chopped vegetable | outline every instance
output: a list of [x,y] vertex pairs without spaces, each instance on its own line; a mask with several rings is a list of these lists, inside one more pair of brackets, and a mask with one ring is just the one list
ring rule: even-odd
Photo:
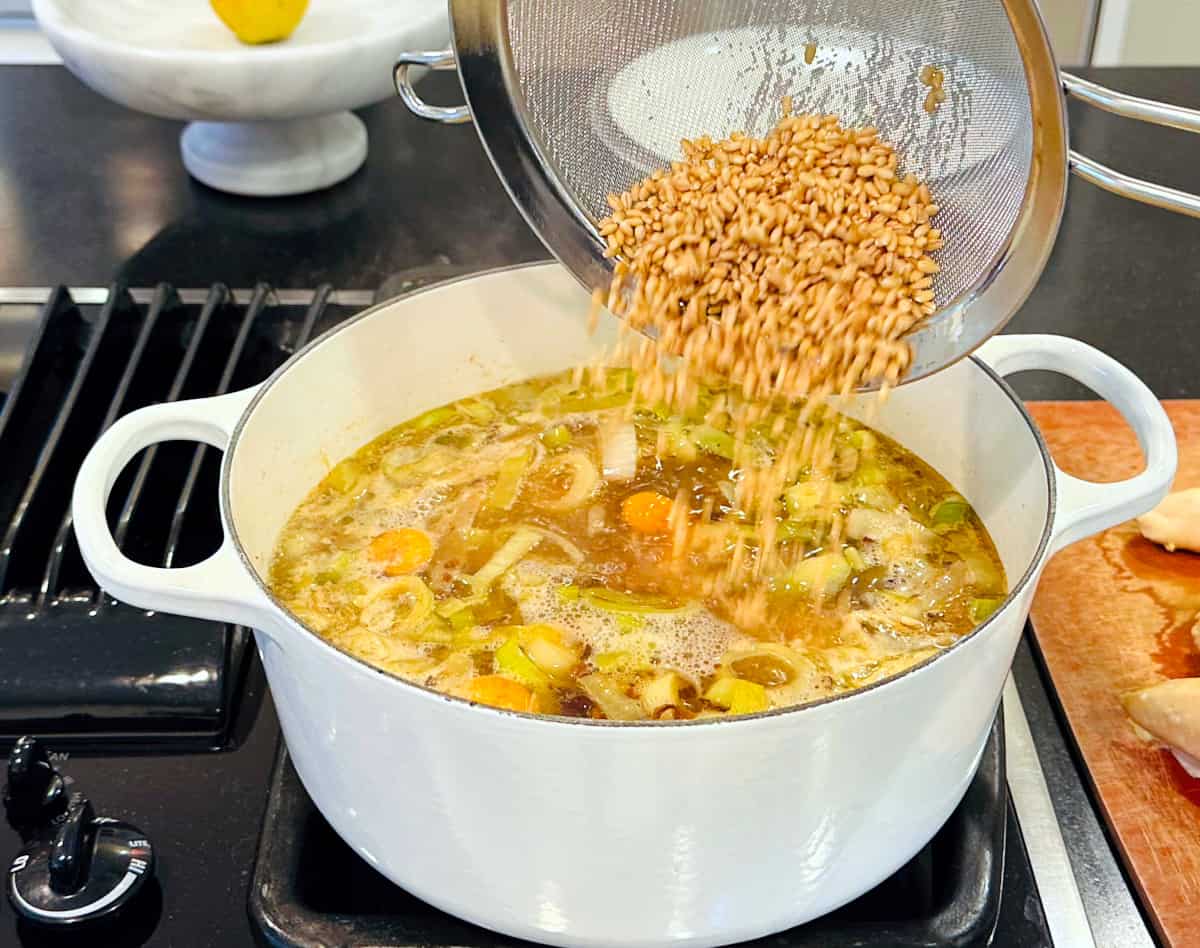
[[542,505],[549,510],[562,512],[575,509],[585,502],[595,490],[600,480],[600,475],[592,461],[582,451],[574,450],[550,458],[544,463],[552,470],[565,470],[570,476],[569,486],[560,497],[544,501]]
[[873,461],[864,461],[859,465],[850,482],[856,486],[875,485],[884,484],[887,480],[887,475],[884,469],[877,463]]
[[443,424],[453,419],[457,413],[455,408],[451,406],[442,406],[428,411],[409,422],[409,426],[417,431],[423,431]]
[[514,635],[495,651],[495,661],[497,670],[535,689],[549,687],[550,677],[533,662],[520,645],[518,638]]
[[867,484],[853,487],[850,493],[850,498],[855,504],[880,510],[889,511],[894,510],[899,506],[899,502],[891,490],[881,484]]
[[572,584],[567,584],[557,588],[557,594],[562,601],[567,602],[572,602],[577,601],[580,597],[580,588]]
[[860,453],[857,448],[849,446],[843,446],[838,448],[835,454],[834,473],[838,480],[843,480],[852,476],[859,465]]
[[950,550],[960,557],[970,574],[970,582],[975,588],[975,592],[987,595],[999,595],[1005,592],[1005,584],[1003,572],[993,559],[982,552],[971,538],[958,531],[947,535],[947,544]]
[[716,680],[704,694],[704,698],[711,703],[723,708],[733,714],[748,714],[766,710],[770,704],[765,689],[761,684],[730,677],[724,677]]
[[572,440],[572,433],[570,428],[563,424],[558,424],[545,429],[540,436],[542,442],[548,449],[558,449],[563,448],[570,444]]
[[672,499],[653,491],[640,491],[626,497],[622,503],[621,509],[622,517],[629,526],[639,533],[650,535],[660,535],[668,532],[673,503]]
[[563,643],[560,630],[548,624],[535,624],[517,627],[517,640],[526,655],[542,670],[553,678],[568,679],[579,661],[579,655],[575,649]]
[[795,668],[781,657],[765,652],[755,652],[744,657],[734,659],[729,662],[729,667],[739,678],[759,684],[765,687],[775,687],[789,683],[796,677]]
[[422,480],[431,475],[444,470],[455,463],[458,452],[446,446],[433,444],[417,449],[401,445],[383,458],[381,466],[389,478],[402,485],[408,485]]
[[625,421],[615,427],[605,432],[601,444],[602,469],[605,477],[611,480],[630,480],[637,474],[638,448],[636,430],[631,422]]
[[340,462],[331,469],[324,479],[324,484],[330,488],[340,493],[347,493],[358,483],[364,472],[362,466],[353,456]]
[[501,675],[488,675],[474,678],[468,684],[468,698],[472,701],[503,709],[533,713],[539,710],[538,696],[523,685]]
[[645,684],[640,695],[640,700],[642,707],[649,716],[654,717],[667,708],[679,707],[680,701],[680,678],[674,671],[667,671]]
[[870,455],[874,453],[878,443],[876,436],[870,431],[864,428],[859,428],[852,432],[850,436],[850,440],[859,450],[861,455]]
[[569,679],[572,671],[578,663],[578,655],[573,650],[545,639],[534,639],[525,648],[526,653],[537,666],[556,679]]
[[318,584],[325,584],[337,582],[343,580],[351,564],[352,557],[349,551],[342,551],[333,559],[327,568],[318,572],[314,577],[313,581]]
[[507,458],[500,464],[495,482],[484,506],[492,510],[509,510],[516,500],[522,484],[533,458],[533,449],[528,446]]
[[582,562],[585,557],[579,547],[556,532],[530,524],[523,524],[521,529],[529,530],[540,534],[543,539],[556,545],[567,557],[573,563],[577,564]]
[[600,673],[595,673],[578,678],[577,683],[584,692],[600,709],[609,720],[638,720],[647,717],[640,702],[626,695],[622,689],[605,675]]
[[864,572],[867,568],[867,564],[860,551],[856,548],[852,546],[845,546],[842,551],[847,561],[850,565],[854,572]]
[[586,384],[580,388],[568,382],[548,386],[538,399],[539,406],[545,414],[564,414],[594,412],[618,407],[628,403],[633,387],[632,372],[625,370],[609,371],[602,385]]
[[907,536],[915,542],[936,538],[932,531],[900,512],[881,511],[865,508],[856,508],[849,513],[846,522],[846,535],[853,540],[869,539],[874,540],[884,540],[894,536]]
[[540,531],[526,527],[518,527],[512,535],[470,579],[472,594],[479,595],[486,593],[495,581],[533,550],[544,539]]
[[456,597],[450,597],[438,603],[435,611],[442,617],[449,619],[457,613],[469,609],[474,600],[467,600]]
[[681,421],[674,418],[660,426],[662,451],[666,456],[673,457],[686,463],[695,461],[698,455],[698,448],[688,435]]
[[935,505],[932,509],[930,514],[931,522],[936,526],[950,526],[960,524],[965,518],[970,510],[970,506],[962,496],[953,493]]
[[478,399],[462,401],[457,406],[460,413],[475,422],[480,423],[487,423],[494,419],[497,414],[496,408],[492,402],[484,397]]
[[824,526],[816,521],[785,520],[777,526],[776,537],[779,542],[794,542],[799,541],[808,544],[814,544],[824,536]]
[[977,624],[982,622],[992,615],[1003,602],[1003,597],[980,597],[971,599],[970,608],[972,620]]
[[375,632],[407,638],[419,638],[422,630],[432,615],[435,605],[433,594],[423,580],[414,576],[402,576],[371,596],[360,611],[360,620],[363,625]]
[[789,517],[798,519],[820,510],[836,507],[842,502],[843,488],[827,481],[811,480],[794,484],[784,492],[784,499]]
[[792,589],[803,593],[811,598],[818,598],[834,596],[840,591],[850,577],[851,565],[840,551],[809,556],[796,565],[785,577],[785,584]]
[[735,447],[735,443],[732,436],[708,424],[693,426],[689,431],[690,438],[696,446],[707,453],[722,457],[728,460],[733,460]]
[[426,566],[432,557],[434,547],[432,539],[423,531],[412,528],[403,528],[384,532],[378,535],[368,544],[367,551],[368,558],[374,562],[384,564],[384,573],[389,576],[401,576],[417,572]]
[[691,607],[680,604],[665,597],[652,594],[636,594],[600,587],[581,589],[582,598],[589,604],[599,609],[611,612],[637,614],[675,614],[691,611]]

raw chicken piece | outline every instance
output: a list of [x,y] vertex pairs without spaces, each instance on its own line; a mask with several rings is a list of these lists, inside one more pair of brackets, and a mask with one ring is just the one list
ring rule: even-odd
[[1136,725],[1171,749],[1181,764],[1192,776],[1200,778],[1200,678],[1172,679],[1123,695],[1121,699],[1127,713]]
[[1136,519],[1141,532],[1146,539],[1161,545],[1170,552],[1180,549],[1200,552],[1200,488],[1193,488],[1169,494],[1156,508]]

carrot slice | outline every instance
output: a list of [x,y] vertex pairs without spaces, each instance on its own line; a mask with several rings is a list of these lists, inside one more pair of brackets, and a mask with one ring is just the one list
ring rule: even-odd
[[367,555],[374,562],[384,563],[384,573],[389,576],[407,575],[419,571],[430,561],[433,553],[433,542],[429,535],[420,530],[408,528],[383,532],[371,540],[367,548]]
[[622,518],[635,530],[645,534],[663,534],[669,531],[669,523],[673,502],[670,498],[652,491],[640,491],[625,498],[621,507]]
[[500,675],[488,675],[474,678],[468,684],[468,696],[470,700],[495,707],[515,711],[534,712],[538,711],[538,700],[536,694],[522,684]]

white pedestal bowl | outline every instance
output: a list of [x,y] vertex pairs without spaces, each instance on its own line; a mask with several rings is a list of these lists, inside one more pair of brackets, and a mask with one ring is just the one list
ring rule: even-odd
[[366,158],[368,132],[351,110],[391,97],[393,63],[403,50],[445,47],[448,33],[446,6],[441,0],[312,0],[302,21],[287,41],[255,46],[242,44],[203,0],[33,0],[35,16],[67,68],[94,90],[130,108],[167,118],[189,120],[180,140],[184,164],[191,175],[214,188],[237,194],[263,196],[297,194],[328,187],[356,172]]

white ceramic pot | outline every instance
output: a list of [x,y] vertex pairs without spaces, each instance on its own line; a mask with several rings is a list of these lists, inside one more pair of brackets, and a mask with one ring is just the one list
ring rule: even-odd
[[[995,337],[973,358],[895,392],[875,425],[933,464],[970,499],[995,538],[1014,591],[986,624],[935,659],[873,687],[806,707],[729,720],[634,725],[534,717],[468,704],[389,676],[335,649],[301,626],[270,595],[263,583],[280,527],[329,465],[404,418],[472,392],[577,364],[600,344],[584,331],[587,295],[553,263],[498,271],[438,286],[372,309],[309,346],[258,388],[222,397],[148,407],[120,419],[100,439],[81,468],[74,494],[75,527],[86,563],[106,590],[132,605],[253,626],[287,745],[304,785],[329,823],[363,858],[396,883],[442,910],[510,935],[558,945],[718,945],[778,931],[823,914],[871,888],[907,861],[930,839],[959,802],[976,768],[1039,574],[1054,550],[1153,507],[1172,481],[1177,453],[1169,421],[1151,392],[1125,368],[1081,342],[1053,336]],[[105,518],[106,498],[119,472],[138,451],[157,441],[198,440],[225,449],[220,501],[226,540],[216,555],[193,567],[165,570],[132,563],[115,546]],[[1117,406],[1140,438],[1148,463],[1141,475],[1113,484],[1090,484],[1056,470],[1028,414],[999,376],[1034,367],[1060,372],[1083,382]]]

